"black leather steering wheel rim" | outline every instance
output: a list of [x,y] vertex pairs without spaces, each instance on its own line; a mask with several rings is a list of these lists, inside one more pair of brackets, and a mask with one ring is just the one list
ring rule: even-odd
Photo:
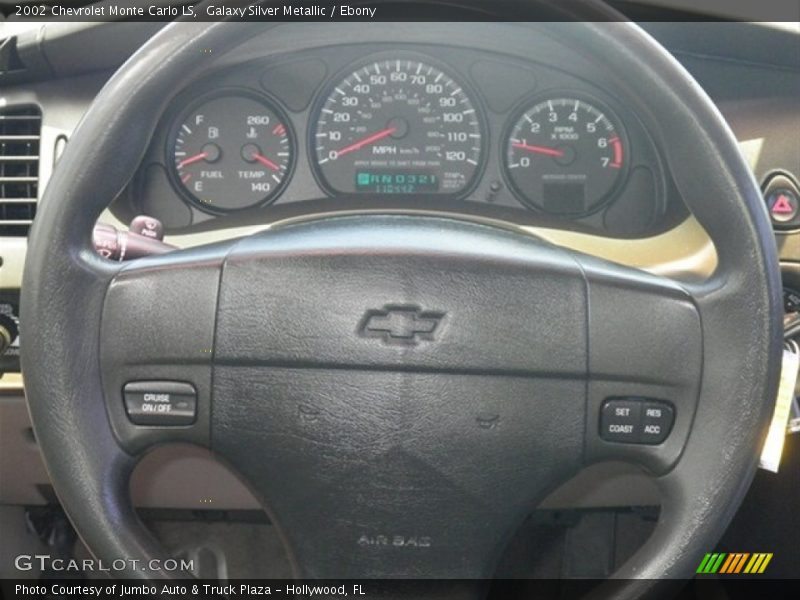
[[[699,382],[700,396],[690,432],[674,464],[657,479],[664,498],[659,524],[651,539],[613,576],[629,582],[616,590],[623,597],[637,597],[654,588],[656,579],[685,578],[693,572],[699,557],[715,543],[739,505],[753,475],[776,392],[780,350],[780,278],[773,236],[758,188],[719,112],[683,68],[639,28],[628,23],[560,24],[563,36],[588,54],[600,53],[638,102],[636,110],[658,116],[650,121],[664,125],[654,133],[668,149],[691,145],[695,150],[689,159],[667,155],[676,182],[690,208],[716,245],[719,261],[717,272],[706,282],[685,286],[701,322],[703,358]],[[120,267],[95,256],[90,246],[90,233],[98,215],[133,175],[163,108],[166,91],[189,79],[202,63],[202,47],[213,47],[220,53],[264,29],[262,24],[169,25],[142,48],[111,79],[81,122],[51,179],[30,238],[21,303],[25,332],[22,349],[23,368],[32,421],[56,492],[82,538],[94,554],[105,559],[135,558],[143,562],[167,555],[140,523],[127,495],[127,479],[137,460],[137,452],[123,445],[109,421],[107,393],[102,380],[101,349],[104,337],[100,317],[108,307],[108,293],[120,274]],[[186,262],[203,261],[207,249],[183,252]],[[143,577],[142,570],[130,568],[122,576]],[[592,272],[595,263],[586,259],[580,268]],[[148,577],[167,576],[163,571],[147,572]],[[598,278],[611,267],[599,265]]]

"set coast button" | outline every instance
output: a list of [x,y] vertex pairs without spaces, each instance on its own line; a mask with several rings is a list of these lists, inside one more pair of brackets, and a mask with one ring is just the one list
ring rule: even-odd
[[623,399],[613,399],[606,401],[601,410],[600,427],[600,437],[608,441],[632,443],[637,443],[639,436],[639,427],[642,405],[639,401]]

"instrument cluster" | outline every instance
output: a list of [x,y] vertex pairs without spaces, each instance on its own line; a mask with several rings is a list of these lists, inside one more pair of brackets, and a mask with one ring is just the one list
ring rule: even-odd
[[[637,119],[601,86],[558,69],[463,49],[400,47],[376,49],[365,61],[363,48],[337,47],[336,52],[308,51],[302,56],[252,63],[211,75],[175,97],[130,193],[130,210],[160,217],[169,229],[180,229],[219,216],[293,204],[326,201],[325,210],[402,208],[404,202],[414,208],[504,213],[500,217],[530,224],[545,217],[622,235],[640,235],[668,211],[665,196],[666,180],[657,151]],[[177,196],[185,207],[161,206]]]

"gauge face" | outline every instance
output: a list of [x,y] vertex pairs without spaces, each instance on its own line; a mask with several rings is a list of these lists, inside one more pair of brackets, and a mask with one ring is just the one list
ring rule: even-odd
[[274,199],[281,190],[291,171],[294,152],[293,138],[287,121],[275,106],[260,97],[233,92],[212,97],[193,107],[180,119],[171,138],[168,161],[173,167],[173,179],[189,198],[210,212],[227,212],[252,207]]
[[523,202],[534,208],[557,214],[579,214],[589,212],[601,205],[621,181],[628,159],[624,134],[607,111],[585,101],[573,98],[553,98],[539,103],[525,110],[514,123],[506,140],[505,157],[506,174],[513,188]]
[[483,155],[483,126],[476,107],[462,86],[438,69],[417,60],[382,60],[365,66],[334,85],[321,107],[312,134],[312,152],[323,183],[330,192],[384,194],[463,194],[476,177]]

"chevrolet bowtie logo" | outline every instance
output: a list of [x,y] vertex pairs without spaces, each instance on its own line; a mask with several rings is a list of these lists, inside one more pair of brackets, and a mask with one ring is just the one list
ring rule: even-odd
[[379,338],[388,344],[416,345],[421,341],[433,341],[445,313],[440,312],[424,311],[414,305],[388,305],[380,310],[370,310],[365,314],[358,331],[363,337]]

